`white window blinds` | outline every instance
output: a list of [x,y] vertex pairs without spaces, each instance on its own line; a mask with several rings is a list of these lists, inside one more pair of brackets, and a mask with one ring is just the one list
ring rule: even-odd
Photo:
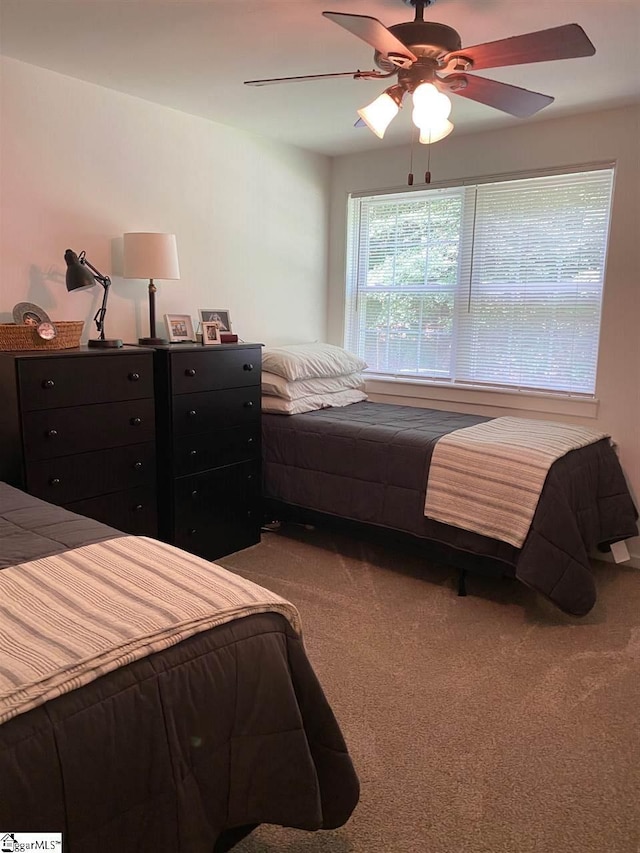
[[611,167],[569,174],[501,181],[461,187],[350,199],[349,252],[345,345],[363,357],[375,373],[488,386],[592,395],[594,391],[613,172]]

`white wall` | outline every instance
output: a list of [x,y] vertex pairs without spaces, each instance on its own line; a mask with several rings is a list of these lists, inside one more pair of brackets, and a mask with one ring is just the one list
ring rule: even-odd
[[[603,310],[597,389],[598,404],[582,405],[550,400],[528,400],[526,405],[512,395],[489,394],[478,391],[452,392],[447,389],[425,389],[414,384],[398,386],[387,382],[370,382],[369,387],[373,399],[493,415],[516,414],[585,423],[610,432],[618,444],[620,458],[637,500],[640,495],[640,106],[532,123],[481,134],[463,135],[456,132],[431,149],[432,182],[615,160],[617,167]],[[349,192],[407,186],[410,148],[381,149],[360,155],[347,155],[333,160],[330,226],[329,289],[329,341],[342,343],[345,275],[345,240],[347,199]],[[426,147],[418,145],[413,157],[417,184],[426,167]],[[629,542],[635,561],[640,560],[640,538]]]
[[177,234],[181,281],[158,281],[157,312],[159,331],[164,332],[163,313],[188,313],[197,321],[197,308],[229,308],[234,328],[244,340],[271,343],[324,339],[326,332],[326,256],[330,165],[328,159],[7,58],[2,60],[0,119],[0,322],[10,321],[13,304],[30,300],[45,309],[54,320],[86,319],[85,335],[96,336],[92,319],[102,299],[102,287],[75,294],[66,293],[64,249],[86,250],[88,260],[101,272],[112,277],[106,335],[132,341],[148,333],[148,302],[146,282],[121,279],[121,235],[127,231],[159,231]]

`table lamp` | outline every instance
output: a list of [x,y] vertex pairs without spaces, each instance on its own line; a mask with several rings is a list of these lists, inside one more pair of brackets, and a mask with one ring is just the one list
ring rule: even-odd
[[69,292],[74,291],[84,290],[94,286],[99,282],[104,288],[102,303],[94,318],[99,335],[99,339],[89,339],[87,343],[89,347],[118,348],[124,346],[121,339],[106,339],[104,329],[109,289],[111,285],[110,277],[102,274],[86,259],[86,254],[83,250],[78,256],[72,249],[66,249],[64,257],[67,264],[66,281],[66,287]]
[[143,232],[124,233],[124,252],[123,277],[129,279],[149,279],[149,313],[150,333],[148,338],[139,338],[139,345],[159,345],[169,343],[166,339],[156,337],[155,300],[156,287],[153,279],[177,280],[180,278],[177,251],[176,238],[174,234]]

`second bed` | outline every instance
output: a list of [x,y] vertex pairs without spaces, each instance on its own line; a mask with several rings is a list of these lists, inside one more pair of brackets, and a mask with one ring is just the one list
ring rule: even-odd
[[363,402],[290,416],[263,413],[264,493],[271,516],[285,518],[302,510],[364,523],[440,545],[442,556],[458,568],[512,576],[538,591],[567,613],[582,616],[592,608],[597,597],[588,554],[597,547],[606,551],[611,543],[637,535],[637,514],[615,450],[607,437],[563,455],[550,467],[523,547],[425,517],[425,496],[434,447],[440,438],[455,431],[493,420],[482,416],[380,403]]

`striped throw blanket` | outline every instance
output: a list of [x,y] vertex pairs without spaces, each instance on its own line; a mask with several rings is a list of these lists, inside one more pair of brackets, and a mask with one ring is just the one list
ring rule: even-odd
[[429,518],[504,541],[518,548],[522,546],[528,533],[549,468],[553,462],[570,451],[598,441],[609,436],[586,427],[553,422],[511,417],[501,417],[490,421],[455,431],[440,438],[435,446],[429,471],[424,513]]
[[0,570],[0,723],[142,657],[167,648],[192,635],[249,614],[274,611],[286,617],[296,632],[300,633],[299,611],[283,598],[223,568],[161,542],[142,537],[125,536]]

